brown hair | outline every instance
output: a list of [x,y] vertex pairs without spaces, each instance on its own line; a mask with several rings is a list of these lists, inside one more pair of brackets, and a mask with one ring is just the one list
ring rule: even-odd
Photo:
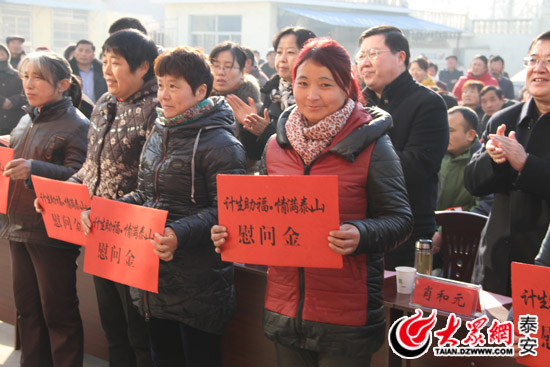
[[204,83],[207,87],[206,98],[210,95],[213,84],[213,76],[206,55],[198,49],[185,46],[176,48],[168,49],[164,52],[155,60],[154,67],[154,72],[157,77],[161,77],[165,75],[169,75],[183,78],[189,85],[194,94],[198,87]]

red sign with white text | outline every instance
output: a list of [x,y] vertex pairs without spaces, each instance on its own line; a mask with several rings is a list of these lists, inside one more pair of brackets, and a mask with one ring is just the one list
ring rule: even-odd
[[90,207],[91,200],[88,189],[86,185],[62,181],[54,180],[32,175],[31,177],[38,201],[43,210],[42,215],[45,226],[49,237],[83,246],[86,244],[86,237],[83,232],[80,218],[81,212]]
[[417,276],[416,283],[411,303],[430,308],[436,309],[447,312],[467,316],[471,316],[479,303],[479,290],[476,288],[472,288],[458,284],[453,284],[448,281],[442,281],[429,277]]
[[6,214],[7,210],[8,199],[10,179],[11,178],[3,176],[4,169],[7,164],[13,159],[14,154],[14,150],[10,148],[0,147],[0,213]]
[[541,266],[513,262],[511,266],[513,310],[514,322],[516,326],[516,335],[520,335],[518,343],[520,357],[517,362],[530,366],[550,366],[550,287],[544,280],[550,278],[550,268]]
[[158,292],[158,280],[159,258],[153,251],[153,246],[151,242],[155,233],[163,234],[168,212],[161,210],[123,203],[93,196],[90,215],[92,227],[87,237],[84,267],[85,272],[137,288],[156,293]]
[[229,236],[222,249],[222,261],[269,265],[330,268],[341,268],[343,264],[342,256],[331,250],[328,245],[329,230],[339,230],[338,190],[338,176],[258,176],[236,175],[217,175],[219,224],[227,227]]

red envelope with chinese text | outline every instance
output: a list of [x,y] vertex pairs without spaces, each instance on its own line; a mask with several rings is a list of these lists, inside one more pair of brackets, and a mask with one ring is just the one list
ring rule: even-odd
[[42,215],[45,226],[49,237],[79,245],[85,246],[86,242],[86,237],[83,232],[80,218],[81,212],[90,207],[91,200],[88,189],[86,185],[49,179],[33,175],[31,177],[36,195],[43,210]]
[[[0,175],[0,213],[6,214],[7,210],[8,197],[9,191],[10,178]],[[6,164],[13,160],[14,150],[10,148],[0,147],[0,173],[3,173],[5,168]]]
[[217,175],[219,223],[227,227],[229,236],[222,249],[222,260],[242,263],[287,266],[330,268],[342,268],[343,264],[342,256],[331,250],[328,245],[329,230],[339,230],[338,176],[260,176],[238,175]]
[[92,222],[92,228],[87,237],[84,267],[85,272],[137,288],[156,293],[158,292],[158,280],[159,258],[153,251],[153,247],[150,241],[154,238],[154,233],[163,234],[168,213],[167,211],[128,204],[93,196],[91,207],[90,218]]

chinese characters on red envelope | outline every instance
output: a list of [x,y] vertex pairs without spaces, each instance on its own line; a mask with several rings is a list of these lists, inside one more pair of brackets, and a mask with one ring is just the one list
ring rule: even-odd
[[222,260],[242,263],[287,266],[338,268],[342,267],[342,256],[331,250],[328,245],[328,231],[339,229],[338,190],[337,176],[266,176],[218,175],[218,205],[219,223],[228,228],[229,237],[223,247]]

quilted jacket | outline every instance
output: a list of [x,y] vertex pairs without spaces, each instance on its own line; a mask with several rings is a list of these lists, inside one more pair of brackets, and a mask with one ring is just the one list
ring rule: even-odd
[[113,95],[109,93],[104,94],[97,102],[90,120],[90,129],[88,135],[88,152],[83,166],[72,178],[76,181],[87,185],[91,196],[94,195],[110,199],[116,199],[121,197],[135,189],[137,184],[137,174],[139,166],[139,159],[144,143],[152,128],[156,117],[156,108],[159,104],[157,97],[157,79],[151,79],[144,84],[142,88],[124,101],[120,101]]

